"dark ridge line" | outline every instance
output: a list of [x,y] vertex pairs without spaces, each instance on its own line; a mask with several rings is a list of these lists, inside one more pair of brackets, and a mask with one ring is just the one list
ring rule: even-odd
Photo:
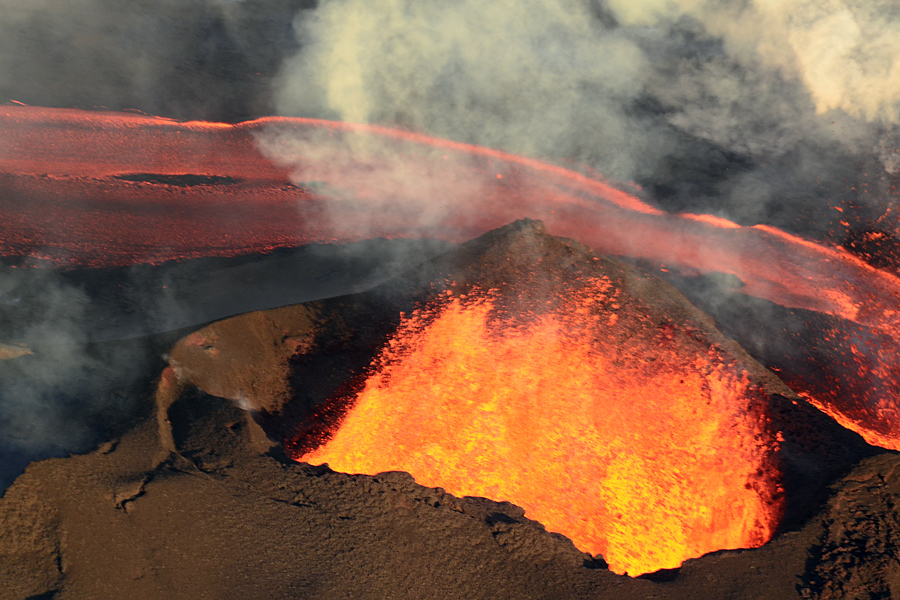
[[120,180],[139,183],[145,183],[165,185],[171,185],[183,187],[222,185],[233,185],[241,182],[240,179],[228,176],[195,174],[169,174],[147,173],[126,173],[128,174],[113,175],[112,178]]

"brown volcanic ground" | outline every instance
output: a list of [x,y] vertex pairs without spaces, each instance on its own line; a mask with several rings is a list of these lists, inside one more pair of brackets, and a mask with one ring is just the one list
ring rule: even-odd
[[[788,508],[782,534],[760,549],[720,552],[687,562],[679,571],[649,580],[615,575],[560,536],[525,518],[519,507],[478,498],[457,498],[416,484],[407,474],[346,475],[281,459],[276,452],[260,455],[251,422],[234,405],[189,387],[167,399],[172,448],[160,447],[156,419],[151,418],[89,455],[33,463],[0,500],[0,574],[2,598],[306,598],[368,597],[375,598],[781,598],[800,597],[849,598],[891,597],[900,581],[895,545],[898,528],[893,509],[900,490],[893,452],[863,459],[874,452],[858,438],[812,410],[714,328],[711,322],[671,288],[628,268],[594,257],[579,245],[545,235],[537,225],[524,223],[489,235],[367,294],[237,317],[188,336],[172,352],[186,364],[200,365],[182,352],[192,339],[226,354],[242,347],[247,356],[229,368],[206,368],[187,374],[199,387],[226,397],[230,390],[214,386],[263,373],[265,380],[255,387],[268,392],[245,400],[264,412],[262,422],[275,435],[288,433],[277,422],[305,418],[378,349],[376,342],[397,321],[384,311],[435,296],[449,273],[471,278],[466,285],[535,268],[540,258],[546,273],[577,275],[587,269],[603,269],[630,283],[630,292],[654,313],[682,326],[690,323],[693,337],[715,344],[737,362],[765,392],[773,426],[784,433],[781,457]],[[316,325],[326,322],[333,341],[344,340],[330,352],[316,351]],[[302,373],[323,375],[322,382],[299,395],[297,382]],[[839,476],[823,503],[823,485]],[[259,351],[269,341],[283,345],[267,353]],[[325,320],[308,319],[310,314],[331,315]],[[283,332],[285,318],[297,331]]]
[[757,550],[722,552],[687,562],[673,581],[656,582],[619,576],[600,568],[561,537],[522,517],[522,511],[513,505],[472,498],[459,499],[415,484],[408,475],[351,476],[279,461],[250,452],[238,409],[204,397],[192,408],[203,417],[186,425],[180,448],[192,458],[179,457],[148,473],[148,456],[155,446],[155,429],[146,425],[88,455],[36,463],[11,487],[0,505],[3,531],[0,548],[4,598],[201,598],[772,598],[887,598],[897,593],[898,571],[894,544],[900,529],[893,507],[900,495],[896,455],[888,454],[866,460],[834,486],[830,501],[798,531],[790,532]]

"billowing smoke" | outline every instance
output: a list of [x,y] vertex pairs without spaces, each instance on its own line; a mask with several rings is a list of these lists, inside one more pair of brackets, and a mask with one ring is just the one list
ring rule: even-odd
[[[399,124],[435,135],[534,154],[557,154],[605,165],[612,175],[634,172],[636,156],[655,153],[649,145],[654,135],[645,123],[624,113],[623,100],[639,94],[648,61],[634,41],[594,19],[586,6],[554,0],[538,0],[481,2],[466,0],[462,2],[325,2],[307,18],[297,19],[298,34],[308,47],[286,64],[276,104],[281,113],[304,113],[314,109],[320,114],[351,121]],[[590,139],[603,139],[605,143],[585,143]]]
[[837,109],[868,121],[877,120],[896,122],[900,114],[900,8],[888,0],[803,0],[732,2],[719,2],[707,0],[609,0],[608,5],[623,25],[656,26],[686,17],[699,21],[709,33],[722,39],[729,54],[750,65],[758,63],[780,70],[786,77],[799,79],[808,91],[818,114]]
[[324,0],[316,10],[300,12],[294,24],[302,49],[283,65],[275,98],[279,113],[398,125],[440,136],[557,160],[586,164],[615,180],[637,182],[668,208],[715,212],[747,223],[770,221],[794,229],[817,231],[829,223],[791,223],[797,211],[828,202],[853,174],[848,157],[875,152],[887,174],[897,173],[896,137],[883,133],[900,115],[900,13],[890,1],[770,2],[667,0],[497,0],[449,2],[438,0]]
[[0,424],[0,494],[25,464],[36,456],[61,455],[98,442],[98,437],[129,421],[138,401],[135,385],[142,376],[145,358],[136,344],[101,347],[91,345],[86,338],[91,314],[90,300],[83,290],[49,270],[0,268]]

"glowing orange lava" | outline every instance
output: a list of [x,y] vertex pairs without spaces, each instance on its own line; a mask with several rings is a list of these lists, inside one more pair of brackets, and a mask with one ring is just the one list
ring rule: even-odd
[[456,495],[475,495],[522,505],[527,516],[568,537],[583,551],[602,554],[614,571],[633,575],[680,566],[683,561],[718,549],[758,547],[771,537],[779,515],[777,471],[769,466],[774,444],[756,405],[759,394],[712,351],[685,356],[669,346],[663,333],[638,343],[653,343],[638,360],[622,360],[621,349],[605,345],[616,326],[615,293],[608,281],[597,279],[550,313],[515,322],[497,312],[492,294],[446,295],[436,304],[406,318],[330,441],[297,459],[345,472],[372,474],[395,470],[409,471],[421,485],[443,488]]

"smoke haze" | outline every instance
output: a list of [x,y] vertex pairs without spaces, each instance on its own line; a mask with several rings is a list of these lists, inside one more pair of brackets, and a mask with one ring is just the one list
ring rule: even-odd
[[302,11],[294,21],[301,50],[284,63],[276,83],[275,105],[279,113],[398,125],[440,136],[560,161],[584,164],[615,180],[639,182],[654,200],[671,209],[713,212],[746,223],[769,221],[806,233],[823,231],[830,223],[799,223],[778,215],[827,202],[853,174],[846,164],[849,156],[876,153],[886,174],[897,173],[896,137],[883,132],[897,120],[900,103],[900,12],[888,2],[706,2],[699,0],[660,1],[500,0],[448,2],[437,0],[325,0],[313,11]]
[[864,120],[898,121],[900,105],[900,7],[887,0],[802,0],[734,2],[718,2],[706,0],[609,0],[608,4],[622,24],[656,26],[688,17],[699,21],[711,35],[722,38],[729,54],[750,65],[762,62],[767,67],[780,70],[786,77],[799,79],[806,87],[818,113],[839,109]]
[[468,0],[461,2],[328,2],[294,22],[305,49],[285,64],[275,105],[282,114],[315,114],[357,122],[395,124],[449,138],[536,155],[559,156],[606,166],[608,175],[632,174],[638,167],[634,158],[643,154],[652,161],[653,130],[623,111],[623,100],[639,94],[647,61],[635,42],[607,28],[591,16],[586,5],[539,0],[479,2]]
[[19,348],[27,353],[0,361],[0,494],[26,463],[38,456],[61,455],[97,442],[98,433],[114,430],[117,425],[129,421],[139,398],[134,387],[143,376],[146,358],[139,346],[96,347],[88,343],[86,333],[89,329],[90,299],[79,287],[65,281],[51,270],[0,268],[0,339],[12,348]]

